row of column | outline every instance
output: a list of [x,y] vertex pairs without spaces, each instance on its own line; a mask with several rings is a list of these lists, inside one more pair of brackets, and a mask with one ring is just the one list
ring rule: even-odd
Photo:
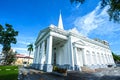
[[[114,62],[112,54],[110,56],[110,53],[104,53],[106,54],[94,52],[91,51],[91,52],[87,50],[84,48],[85,49],[81,48],[82,50],[83,66],[87,66],[98,65],[105,65],[114,64]],[[75,60],[74,58],[75,62],[75,64],[79,64],[78,61],[78,57],[77,53],[78,55],[78,50],[77,49],[79,48],[75,47],[74,48],[75,56],[74,54],[75,58],[74,56]]]
[[[52,69],[52,64],[51,66],[52,62],[51,64],[52,60],[52,36],[51,35],[49,36],[37,46],[36,47],[35,53],[34,56],[34,64],[37,64],[37,67],[40,69],[42,69],[47,72],[53,72],[51,71]],[[47,38],[47,43],[46,41]]]
[[101,53],[95,52],[86,51],[86,53],[83,53],[86,55],[87,61],[87,65],[92,65],[97,64],[101,65],[104,64],[102,65],[114,64],[114,61],[111,53],[111,56],[110,53],[103,53],[105,54]]

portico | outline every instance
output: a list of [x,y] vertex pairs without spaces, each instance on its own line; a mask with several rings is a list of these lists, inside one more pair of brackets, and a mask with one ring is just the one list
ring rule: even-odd
[[[35,53],[37,53],[33,56],[37,58],[34,59],[35,67],[36,69],[45,70],[43,71],[51,72],[52,68],[52,65],[55,64],[62,64],[63,61],[61,60],[62,56],[61,58],[60,55],[64,55],[65,49],[63,49],[64,43],[66,43],[67,39],[67,37],[63,35],[55,33],[56,32],[51,32],[49,34],[49,31],[47,35],[46,33],[42,34],[43,36],[40,37],[40,38],[39,37],[37,42],[38,43],[34,43],[36,44]],[[57,58],[58,59],[54,62],[55,59],[53,58]],[[54,25],[51,25],[51,31],[53,26]],[[41,38],[41,40],[39,40],[39,39]]]

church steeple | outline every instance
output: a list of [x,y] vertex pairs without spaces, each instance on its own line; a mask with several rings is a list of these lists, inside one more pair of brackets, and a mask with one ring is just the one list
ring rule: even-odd
[[58,28],[63,29],[64,29],[62,19],[61,12],[60,12],[58,25]]

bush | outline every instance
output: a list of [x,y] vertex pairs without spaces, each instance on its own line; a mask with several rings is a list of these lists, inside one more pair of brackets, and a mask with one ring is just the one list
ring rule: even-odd
[[67,69],[56,67],[58,66],[53,66],[53,71],[60,73],[66,73],[67,71]]

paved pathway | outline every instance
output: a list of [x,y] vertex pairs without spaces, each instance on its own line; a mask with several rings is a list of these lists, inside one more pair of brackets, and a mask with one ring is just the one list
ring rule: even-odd
[[48,73],[37,70],[24,68],[20,68],[19,71],[20,69],[19,74],[19,75],[18,79],[21,80],[65,80],[65,77],[63,76],[54,75],[53,73]]
[[47,73],[37,70],[32,69],[20,68],[19,74],[20,72],[19,79],[20,80],[120,80],[120,76],[119,73],[120,75],[119,71],[120,73],[120,68],[110,69],[106,69],[103,71],[90,73],[90,72],[85,73],[87,72],[81,72],[73,71],[69,71],[66,77],[62,76],[59,76],[52,73]]

